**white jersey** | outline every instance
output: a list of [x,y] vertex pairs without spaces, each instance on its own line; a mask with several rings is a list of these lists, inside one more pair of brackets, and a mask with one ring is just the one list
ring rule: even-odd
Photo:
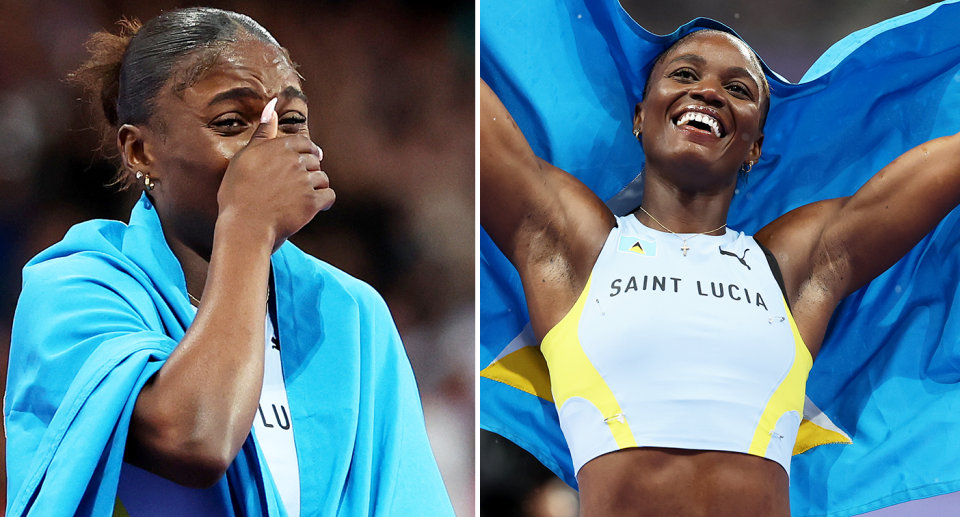
[[293,424],[283,376],[283,371],[281,363],[280,342],[271,319],[267,317],[265,329],[265,353],[263,385],[257,415],[254,420],[254,432],[289,517],[299,517],[300,497],[299,470],[293,431]]
[[763,250],[753,238],[728,230],[721,236],[698,235],[685,242],[678,236],[647,228],[633,216],[618,218],[600,253],[587,286],[570,312],[545,337],[541,347],[549,368],[554,399],[576,471],[596,456],[628,447],[659,447],[740,452],[769,458],[781,464],[787,472],[802,413],[805,385],[812,359],[801,338]]

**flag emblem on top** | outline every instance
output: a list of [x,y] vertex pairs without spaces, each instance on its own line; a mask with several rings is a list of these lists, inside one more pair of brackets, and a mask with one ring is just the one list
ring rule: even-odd
[[622,235],[619,237],[618,252],[632,253],[643,256],[655,257],[657,253],[657,240],[648,240],[632,236]]

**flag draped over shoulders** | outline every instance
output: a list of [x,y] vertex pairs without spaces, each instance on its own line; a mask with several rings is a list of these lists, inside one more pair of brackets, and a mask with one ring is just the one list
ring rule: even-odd
[[[793,515],[854,515],[901,502],[960,490],[960,306],[954,307],[960,275],[960,216],[955,210],[895,266],[840,304],[806,385],[809,406],[792,465],[791,500]],[[761,157],[733,199],[729,226],[752,234],[777,217],[809,202],[850,195],[898,155],[931,139],[960,132],[960,36],[955,23],[960,17],[960,3],[951,0],[904,15],[852,34],[831,47],[796,85],[784,80],[764,65],[771,88],[771,103]],[[685,33],[705,27],[733,32],[717,22],[699,17],[666,36],[654,36],[635,23],[616,2],[573,0],[554,2],[540,0],[520,3],[488,1],[481,10],[481,76],[499,96],[538,155],[579,178],[621,215],[636,208],[641,190],[642,152],[632,133],[633,112],[654,58]],[[480,425],[523,446],[573,486],[577,484],[559,425],[544,364],[531,332],[518,274],[484,232],[481,236]],[[824,430],[836,440],[810,437],[802,448],[804,429]]]
[[[130,419],[138,393],[149,378],[161,368],[194,319],[181,268],[163,238],[160,220],[145,195],[134,208],[129,225],[114,221],[91,221],[73,227],[62,241],[38,255],[24,268],[24,284],[14,321],[4,413],[7,434],[8,516],[114,516],[120,472]],[[417,388],[400,339],[385,303],[371,287],[285,243],[272,257],[282,361],[300,470],[301,515],[453,515],[428,442]],[[252,433],[219,483],[233,516],[283,516],[287,514]]]

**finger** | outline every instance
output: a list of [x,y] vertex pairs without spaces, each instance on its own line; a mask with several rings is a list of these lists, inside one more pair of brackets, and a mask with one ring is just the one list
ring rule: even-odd
[[278,116],[275,109],[278,99],[275,97],[268,102],[263,111],[260,118],[260,122],[251,140],[251,143],[257,140],[277,138],[278,130]]
[[299,160],[302,166],[308,171],[319,171],[321,168],[320,160],[313,154],[299,154]]
[[317,155],[317,146],[305,136],[301,135],[291,135],[293,136],[284,137],[285,142],[284,143],[285,148],[303,154]]
[[336,199],[336,194],[334,190],[330,188],[325,188],[315,191],[317,205],[319,211],[326,211],[333,205]]
[[319,190],[328,189],[330,185],[329,178],[325,172],[320,170],[319,170],[309,172],[310,176],[309,178],[311,184],[315,190]]

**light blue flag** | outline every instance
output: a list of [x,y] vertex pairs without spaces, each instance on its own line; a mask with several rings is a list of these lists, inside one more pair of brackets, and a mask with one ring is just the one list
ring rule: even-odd
[[[791,471],[791,502],[793,515],[854,515],[901,502],[960,490],[960,306],[955,307],[960,277],[960,222],[956,210],[899,263],[839,305],[808,381],[808,405]],[[771,87],[771,105],[761,159],[733,200],[729,226],[751,234],[789,210],[816,200],[851,195],[880,169],[902,153],[930,139],[960,132],[960,4],[953,0],[901,16],[850,35],[828,50],[797,85],[787,82],[764,65]],[[633,112],[654,57],[684,34],[703,27],[732,31],[716,21],[698,18],[662,38],[640,28],[614,1],[563,1],[499,2],[490,0],[481,8],[481,75],[504,102],[538,155],[577,176],[620,214],[636,208],[643,155],[631,131]],[[484,232],[481,236],[481,426],[525,447],[572,486],[576,486],[569,454],[559,427],[542,359],[532,336],[518,275]],[[804,433],[824,431],[828,444],[818,446]]]
[[[7,437],[8,516],[110,516],[124,501],[117,502],[117,488],[130,419],[140,388],[160,369],[194,319],[180,265],[166,243],[156,211],[144,195],[133,209],[129,226],[117,221],[91,221],[74,226],[62,241],[33,258],[24,269],[24,286],[14,320],[4,412]],[[354,516],[432,515],[452,517],[453,512],[428,441],[414,376],[387,306],[373,288],[285,243],[272,257],[281,354],[300,471],[301,515]],[[218,486],[229,515],[284,517],[286,513],[255,438],[251,434]]]

